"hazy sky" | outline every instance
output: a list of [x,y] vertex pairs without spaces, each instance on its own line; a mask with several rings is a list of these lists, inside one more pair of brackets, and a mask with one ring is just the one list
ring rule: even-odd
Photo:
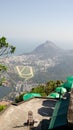
[[19,45],[19,46],[23,45],[24,47],[28,45],[30,46],[31,45],[36,46],[41,43],[47,40],[49,40],[55,42],[56,44],[65,48],[66,47],[70,49],[71,48],[73,48],[73,0],[0,0],[0,37],[3,36],[7,37],[7,38],[10,42],[11,40],[13,45],[14,41],[16,46]]

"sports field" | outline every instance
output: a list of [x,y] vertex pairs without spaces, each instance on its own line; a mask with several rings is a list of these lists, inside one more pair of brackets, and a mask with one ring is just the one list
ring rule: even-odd
[[33,77],[34,75],[33,74],[33,70],[31,66],[16,66],[16,69],[18,73],[21,78],[25,78],[26,80]]

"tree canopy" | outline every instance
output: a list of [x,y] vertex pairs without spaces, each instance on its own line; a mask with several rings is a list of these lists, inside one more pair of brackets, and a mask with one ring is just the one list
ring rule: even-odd
[[14,52],[16,48],[17,47],[15,47],[7,42],[5,37],[1,37],[0,40],[0,56],[6,56],[6,55],[14,53]]
[[[0,40],[0,58],[2,58],[6,57],[11,54],[15,52],[16,47],[15,47],[9,43],[7,42],[6,37],[1,37]],[[0,60],[0,86],[4,80],[4,77],[2,76],[3,72],[4,72],[8,69],[7,68],[5,65],[4,66]]]

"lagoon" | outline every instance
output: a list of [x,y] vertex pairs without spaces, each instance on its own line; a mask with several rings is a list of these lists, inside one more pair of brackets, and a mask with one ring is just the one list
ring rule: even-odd
[[8,95],[12,90],[12,89],[13,88],[9,87],[0,86],[0,99],[3,98],[3,97]]

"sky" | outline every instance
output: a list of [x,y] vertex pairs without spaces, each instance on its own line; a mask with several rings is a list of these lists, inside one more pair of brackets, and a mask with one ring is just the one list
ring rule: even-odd
[[59,46],[65,49],[73,49],[73,0],[0,0],[0,37],[5,36],[9,42],[16,46],[17,48],[17,50],[16,51],[21,53],[22,52],[26,52],[28,49],[28,52],[32,50],[40,44],[46,41],[47,40],[49,40],[53,42]]

